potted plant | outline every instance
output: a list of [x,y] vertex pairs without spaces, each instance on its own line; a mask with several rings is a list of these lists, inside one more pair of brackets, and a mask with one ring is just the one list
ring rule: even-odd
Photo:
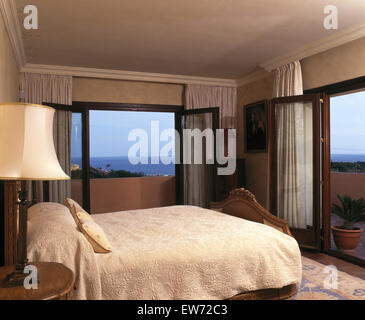
[[346,195],[342,196],[336,195],[342,205],[333,204],[331,212],[339,216],[344,220],[344,226],[333,226],[331,227],[335,243],[339,250],[352,250],[356,248],[359,242],[363,230],[359,228],[355,228],[354,225],[357,222],[361,221],[365,221],[365,201],[363,197],[357,200],[353,200],[350,196]]

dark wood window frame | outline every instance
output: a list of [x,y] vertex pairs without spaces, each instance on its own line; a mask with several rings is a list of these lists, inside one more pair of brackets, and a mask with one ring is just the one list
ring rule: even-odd
[[74,113],[82,113],[82,150],[83,158],[82,156],[83,176],[82,182],[83,190],[83,206],[86,211],[90,212],[90,144],[89,137],[90,133],[89,122],[89,115],[90,111],[98,110],[101,111],[127,111],[150,112],[156,112],[177,113],[184,110],[183,105],[168,105],[146,104],[118,103],[94,102],[73,101],[72,105],[69,106],[49,103],[43,103],[49,106],[53,107],[58,110],[70,111]]
[[331,182],[330,178],[331,174],[330,143],[330,96],[343,93],[343,94],[357,91],[358,90],[365,90],[365,76],[356,78],[332,84],[310,89],[304,91],[305,94],[313,94],[320,93],[322,96],[324,108],[323,107],[322,126],[323,148],[322,147],[323,155],[323,187],[324,191],[323,196],[323,221],[322,225],[323,229],[322,231],[323,241],[323,252],[361,266],[365,268],[365,261],[357,257],[351,256],[337,250],[331,249],[331,238],[330,229],[331,223],[330,219],[331,197]]

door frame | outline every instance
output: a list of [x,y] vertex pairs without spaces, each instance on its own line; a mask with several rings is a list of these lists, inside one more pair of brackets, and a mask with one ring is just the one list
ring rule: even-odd
[[365,76],[356,78],[340,82],[319,87],[307,90],[303,93],[308,94],[321,94],[323,101],[322,131],[323,135],[323,182],[324,180],[323,189],[323,206],[322,215],[323,219],[322,224],[323,231],[322,232],[322,252],[361,266],[365,268],[365,263],[362,259],[352,256],[346,254],[337,250],[331,249],[331,218],[330,214],[331,210],[331,166],[330,137],[331,133],[330,114],[330,96],[337,94],[354,92],[360,90],[365,90]]
[[322,194],[321,185],[323,185],[323,180],[321,176],[321,97],[319,94],[307,94],[303,95],[275,98],[269,101],[269,128],[270,132],[269,147],[269,183],[271,192],[270,193],[270,211],[275,215],[277,215],[277,191],[275,187],[277,179],[277,174],[275,168],[277,164],[276,159],[276,144],[275,133],[276,129],[275,112],[275,105],[279,103],[312,102],[312,117],[313,123],[312,127],[313,141],[313,230],[307,230],[294,228],[290,228],[292,233],[299,243],[301,247],[311,249],[321,250],[321,200]]

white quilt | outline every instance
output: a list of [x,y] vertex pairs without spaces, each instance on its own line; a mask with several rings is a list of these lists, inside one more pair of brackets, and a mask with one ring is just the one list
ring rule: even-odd
[[29,258],[33,261],[52,261],[64,263],[77,273],[77,289],[72,298],[77,299],[225,299],[240,293],[269,288],[280,288],[290,284],[299,284],[301,280],[301,256],[297,242],[292,238],[270,227],[213,211],[191,206],[175,206],[170,207],[93,215],[94,220],[103,228],[112,246],[113,252],[108,254],[95,254],[87,241],[77,229],[70,214],[66,215],[61,209],[48,211],[46,220],[43,214],[38,214],[39,208],[33,209],[33,214],[29,220],[28,244]]

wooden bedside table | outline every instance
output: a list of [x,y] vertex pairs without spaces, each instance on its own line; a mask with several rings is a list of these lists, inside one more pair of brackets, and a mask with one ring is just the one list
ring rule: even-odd
[[38,274],[39,282],[37,290],[26,290],[22,285],[21,287],[5,288],[4,283],[7,275],[15,270],[15,266],[0,267],[0,300],[63,300],[68,298],[68,295],[74,287],[75,279],[74,273],[68,268],[62,264],[56,263],[41,262],[39,263],[29,263],[32,265],[36,266],[38,270]]

